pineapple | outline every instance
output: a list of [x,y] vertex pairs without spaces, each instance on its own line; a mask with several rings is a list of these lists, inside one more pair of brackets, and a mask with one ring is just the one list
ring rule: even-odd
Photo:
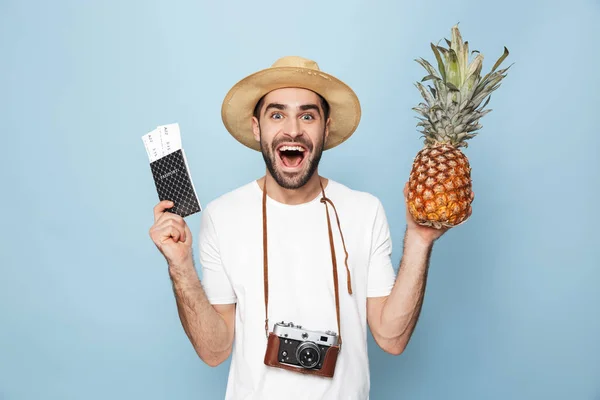
[[[448,49],[431,43],[431,47],[436,58],[439,71],[422,58],[416,60],[429,74],[415,84],[425,101],[412,109],[420,115],[417,126],[421,127],[425,145],[417,154],[413,162],[408,185],[407,201],[410,214],[418,224],[438,229],[452,227],[464,222],[470,216],[472,183],[470,162],[460,149],[468,147],[467,140],[473,138],[482,126],[478,120],[492,110],[482,110],[487,106],[492,92],[498,88],[509,67],[495,71],[509,54],[505,46],[503,54],[497,61],[490,72],[482,78],[480,74],[482,69],[483,55],[476,51],[471,53],[478,53],[470,63],[468,42],[463,42],[457,24],[451,30],[451,41],[445,39]],[[420,82],[431,81],[434,85],[427,88]]]

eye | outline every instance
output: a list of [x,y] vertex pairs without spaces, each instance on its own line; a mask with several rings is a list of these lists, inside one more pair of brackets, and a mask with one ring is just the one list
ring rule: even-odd
[[301,117],[302,119],[307,120],[313,120],[314,118],[315,117],[311,114],[303,114]]
[[279,112],[273,112],[275,113],[271,114],[271,118],[274,119],[281,119],[283,117],[281,113]]

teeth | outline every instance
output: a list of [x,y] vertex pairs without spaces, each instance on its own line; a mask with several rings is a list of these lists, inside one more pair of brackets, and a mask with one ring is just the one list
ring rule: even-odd
[[280,151],[298,151],[303,152],[305,151],[304,148],[303,148],[299,146],[282,146],[280,149]]

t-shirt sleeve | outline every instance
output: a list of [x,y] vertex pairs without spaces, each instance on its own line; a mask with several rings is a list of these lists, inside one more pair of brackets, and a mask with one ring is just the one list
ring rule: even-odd
[[373,225],[370,260],[368,271],[368,276],[367,297],[374,297],[385,296],[389,295],[395,282],[395,274],[391,258],[392,252],[392,244],[388,221],[383,206],[378,199]]
[[236,303],[237,298],[230,281],[221,261],[217,235],[215,226],[208,207],[202,213],[200,226],[199,243],[199,259],[201,267],[202,277],[201,279],[203,288],[211,304],[229,304]]

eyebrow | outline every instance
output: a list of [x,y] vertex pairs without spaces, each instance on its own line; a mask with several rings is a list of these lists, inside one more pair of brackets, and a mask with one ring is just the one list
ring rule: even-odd
[[274,108],[280,110],[284,110],[288,107],[284,105],[279,103],[271,103],[266,106],[263,116],[264,115],[266,115],[267,111],[272,108]]
[[[300,106],[299,109],[303,111],[312,110],[316,110],[321,116],[320,109],[317,105],[318,104],[309,103],[311,104],[305,104]],[[284,110],[288,108],[286,105],[278,103],[269,103],[265,109],[264,114],[266,115],[267,111],[272,108],[274,108],[280,110]]]
[[319,115],[321,115],[320,108],[315,104],[306,104],[301,106],[300,105],[300,109],[304,111],[309,110],[315,110],[317,111]]

